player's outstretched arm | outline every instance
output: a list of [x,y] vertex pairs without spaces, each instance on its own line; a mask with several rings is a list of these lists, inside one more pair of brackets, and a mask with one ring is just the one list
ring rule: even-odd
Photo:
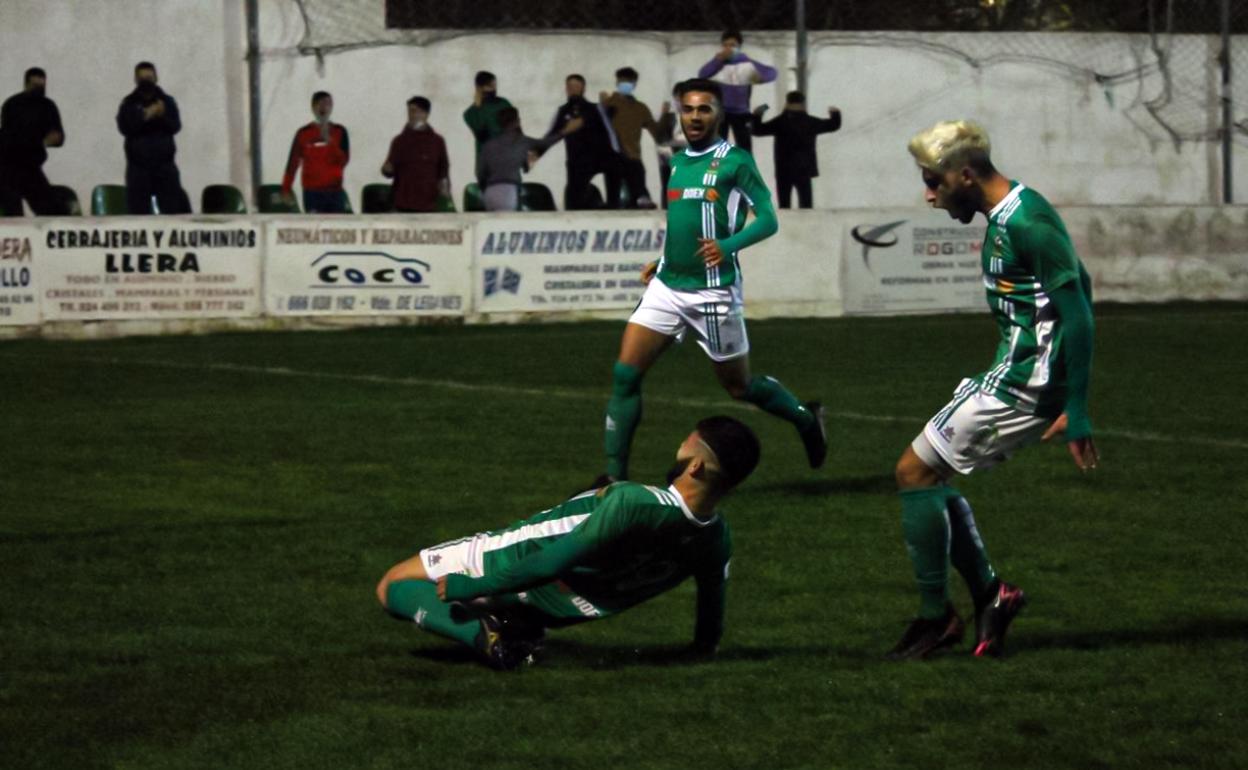
[[700,656],[710,656],[715,653],[723,633],[726,590],[726,580],[724,576],[725,567],[719,567],[714,572],[695,575],[697,590],[695,631],[692,652]]
[[1045,440],[1064,432],[1068,448],[1077,466],[1083,471],[1095,468],[1099,458],[1092,436],[1092,429],[1087,408],[1087,403],[1093,347],[1094,324],[1091,309],[1079,280],[1070,280],[1049,292],[1062,324],[1064,360],[1067,373],[1067,401],[1063,413],[1045,433]]

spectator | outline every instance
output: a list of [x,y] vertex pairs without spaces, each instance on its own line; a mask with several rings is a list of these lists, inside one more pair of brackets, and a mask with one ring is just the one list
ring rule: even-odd
[[566,135],[565,149],[566,153],[567,186],[565,190],[564,205],[567,210],[580,210],[594,208],[590,190],[592,177],[603,173],[607,194],[606,199],[608,208],[619,208],[620,168],[617,138],[601,106],[585,99],[586,80],[580,74],[570,74],[565,81],[566,103],[557,109],[547,136],[557,135],[571,121],[579,119],[583,125],[579,130]]
[[734,144],[748,151],[752,150],[750,100],[752,85],[771,82],[777,78],[777,72],[774,68],[753,60],[742,52],[743,35],[738,31],[726,31],[721,37],[721,50],[699,70],[699,77],[708,78],[720,83],[724,97],[725,120],[720,124],[721,137],[727,139],[730,126],[732,130]]
[[48,156],[46,147],[61,147],[64,141],[64,134],[58,110],[54,102],[45,96],[46,74],[41,68],[33,67],[25,71],[24,90],[6,100],[0,110],[0,216],[23,216],[23,198],[37,216],[64,213],[60,211],[42,167]]
[[567,123],[559,132],[555,132],[540,140],[525,136],[522,132],[518,110],[512,107],[506,107],[499,111],[497,117],[503,132],[484,144],[477,157],[476,174],[483,193],[486,209],[490,211],[514,211],[519,209],[519,189],[522,181],[521,174],[526,172],[536,163],[540,153],[564,137],[580,129],[584,119],[575,118]]
[[155,64],[141,61],[134,70],[136,89],[122,100],[116,119],[119,130],[125,137],[127,207],[130,214],[146,215],[154,213],[152,201],[155,197],[156,213],[167,214],[191,213],[190,201],[180,182],[180,174],[175,162],[176,147],[174,137],[181,129],[180,114],[175,100],[159,87]]
[[475,89],[473,104],[464,111],[463,119],[475,137],[477,155],[479,156],[484,144],[501,133],[503,129],[499,117],[500,111],[512,106],[508,100],[497,95],[497,80],[494,74],[487,71],[478,71],[474,79]]
[[318,91],[312,95],[311,107],[315,120],[298,129],[293,139],[282,184],[283,195],[291,196],[296,172],[302,163],[302,194],[304,211],[308,213],[344,213],[348,211],[348,204],[343,185],[343,172],[350,159],[349,135],[345,127],[330,121],[333,109],[333,98],[328,92]]
[[800,209],[811,209],[813,204],[811,180],[818,175],[816,141],[818,134],[837,131],[841,124],[841,113],[836,107],[829,107],[827,120],[807,114],[805,96],[799,90],[787,93],[785,107],[781,115],[765,123],[761,120],[766,108],[765,104],[753,112],[753,133],[758,136],[775,136],[773,152],[776,177],[776,188],[780,208],[790,208],[792,190],[796,187]]
[[671,174],[671,160],[673,155],[688,147],[688,142],[684,135],[679,116],[679,102],[675,88],[672,100],[664,102],[661,108],[656,138],[656,145],[661,183],[660,204],[665,210],[667,206],[667,197],[665,193]]
[[622,173],[628,188],[626,208],[656,208],[646,188],[644,164],[641,160],[641,131],[646,128],[656,139],[658,126],[649,107],[633,95],[639,78],[638,73],[632,67],[624,67],[616,71],[617,90],[613,93],[602,92],[601,102],[611,116],[612,125],[619,141]]
[[393,139],[386,159],[382,167],[382,175],[394,179],[393,198],[395,210],[401,212],[435,212],[438,196],[450,196],[449,160],[444,139],[427,124],[432,107],[430,101],[422,96],[414,96],[407,101],[408,121],[401,133]]

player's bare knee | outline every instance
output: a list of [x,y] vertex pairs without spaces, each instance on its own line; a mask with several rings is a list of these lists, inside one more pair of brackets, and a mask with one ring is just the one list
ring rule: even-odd
[[898,489],[902,490],[930,486],[939,482],[939,476],[920,459],[911,449],[907,448],[898,461],[895,467],[895,479]]
[[391,579],[390,572],[387,572],[378,583],[375,589],[376,597],[383,608],[386,607],[386,596]]

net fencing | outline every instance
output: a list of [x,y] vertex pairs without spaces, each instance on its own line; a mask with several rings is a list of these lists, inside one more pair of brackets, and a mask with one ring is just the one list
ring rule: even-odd
[[[1114,85],[1138,84],[1131,106],[1143,114],[1138,127],[1154,137],[1174,143],[1212,141],[1223,135],[1218,109],[1220,102],[1221,0],[806,0],[806,23],[811,54],[826,46],[867,46],[918,49],[957,60],[979,70],[1007,63],[1030,66],[1082,83],[1104,87],[1107,99],[1114,99]],[[360,48],[393,45],[427,46],[455,38],[490,33],[627,35],[662,40],[670,51],[693,45],[705,46],[707,33],[730,29],[794,30],[797,1],[771,2],[748,0],[546,0],[542,4],[492,0],[289,0],[299,6],[305,32],[295,48],[299,54],[323,57]],[[1248,146],[1248,41],[1241,38],[1230,46],[1234,141]],[[1230,33],[1248,35],[1248,0],[1230,0]],[[967,36],[967,32],[1011,33]]]

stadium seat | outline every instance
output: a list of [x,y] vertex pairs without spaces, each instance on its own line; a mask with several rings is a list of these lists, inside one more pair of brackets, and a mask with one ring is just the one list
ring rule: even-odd
[[234,186],[226,184],[208,185],[203,189],[201,197],[201,211],[205,214],[247,214],[247,207],[243,194]]
[[60,215],[77,216],[81,216],[83,213],[78,197],[74,189],[67,186],[59,185],[53,185],[51,188],[53,199],[55,200]]
[[302,213],[297,201],[293,196],[287,197],[282,194],[281,185],[273,184],[260,185],[257,194],[257,207],[260,213],[272,214],[277,213]]
[[361,208],[363,214],[393,212],[392,185],[383,183],[372,183],[364,186],[361,195]]
[[[585,198],[585,206],[589,209],[600,209],[605,207],[605,201],[602,193],[596,185],[590,183]],[[569,208],[569,194],[568,189],[565,185],[563,202],[565,210]]]
[[126,189],[124,185],[102,184],[95,187],[92,194],[91,212],[93,216],[109,216],[126,215],[128,211],[126,200]]
[[435,203],[435,211],[441,213],[454,213],[457,211],[452,197],[448,195],[439,195]]
[[232,185],[207,185],[200,197],[200,210],[204,213],[247,213],[247,201],[243,200],[242,193],[238,188]]
[[481,212],[486,211],[483,195],[481,189],[477,183],[473,182],[465,186],[463,193],[463,211],[468,212]]
[[526,182],[521,185],[520,196],[520,211],[557,211],[552,191],[546,186],[540,183]]

